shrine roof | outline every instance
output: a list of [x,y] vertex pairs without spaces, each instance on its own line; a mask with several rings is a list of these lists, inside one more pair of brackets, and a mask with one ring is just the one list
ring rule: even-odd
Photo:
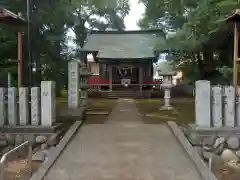
[[92,51],[96,51],[98,52],[96,57],[99,59],[147,59],[156,58],[156,53],[155,55],[154,49],[158,41],[165,41],[165,34],[162,30],[158,29],[150,30],[128,31],[91,31],[83,48]]

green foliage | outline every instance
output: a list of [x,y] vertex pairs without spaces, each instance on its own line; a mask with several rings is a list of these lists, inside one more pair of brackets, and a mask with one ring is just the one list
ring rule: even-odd
[[[141,21],[142,28],[148,28],[153,26],[158,27],[163,27],[166,32],[173,32],[173,34],[169,35],[165,43],[159,42],[156,47],[156,50],[162,51],[166,50],[170,52],[170,59],[177,64],[181,63],[188,67],[181,66],[181,68],[188,73],[183,73],[191,79],[194,75],[194,79],[215,79],[218,73],[221,79],[226,79],[227,74],[232,74],[229,71],[225,72],[225,66],[230,69],[232,68],[232,64],[233,38],[231,34],[222,34],[225,40],[222,46],[217,49],[212,49],[207,46],[203,46],[203,42],[206,42],[211,36],[215,32],[224,25],[223,20],[230,15],[237,9],[240,8],[240,1],[232,0],[183,0],[179,1],[173,0],[140,0],[146,4],[146,12],[144,17]],[[186,69],[195,69],[193,72],[189,71]],[[223,68],[225,73],[218,70]],[[216,39],[221,42],[222,39]]]
[[[60,94],[60,90],[67,84],[67,63],[72,57],[68,54],[71,54],[73,50],[69,49],[68,44],[69,40],[68,33],[72,29],[76,36],[75,42],[78,47],[81,47],[84,43],[89,29],[97,29],[104,30],[107,28],[113,28],[121,30],[125,29],[123,21],[124,17],[128,14],[129,10],[128,0],[37,0],[39,1],[30,0],[32,13],[31,29],[32,35],[32,51],[33,61],[36,63],[37,71],[32,78],[39,82],[40,79],[45,80],[53,80],[57,81],[57,86],[58,94]],[[15,83],[17,79],[17,33],[20,27],[13,27],[1,24],[0,29],[0,84],[6,84],[7,72],[12,72]],[[8,9],[15,13],[22,12],[23,17],[27,20],[26,7],[26,1],[20,0],[0,0],[0,6]],[[23,50],[24,82],[28,79],[27,69],[28,65],[27,31],[27,27],[21,27],[21,31],[23,32]]]

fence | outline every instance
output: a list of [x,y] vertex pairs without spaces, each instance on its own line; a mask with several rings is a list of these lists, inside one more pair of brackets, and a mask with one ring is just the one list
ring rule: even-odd
[[55,96],[55,82],[49,81],[41,81],[41,87],[34,87],[30,88],[24,87],[20,87],[19,89],[15,87],[4,88],[0,88],[0,126],[8,125],[13,126],[21,125],[19,126],[32,125],[51,126],[55,121],[56,117]]
[[[240,96],[237,96],[236,101],[235,99],[234,86],[211,86],[210,81],[201,80],[196,82],[195,106],[196,124],[199,127],[207,127],[205,128],[214,127],[233,127],[240,126]],[[240,94],[240,87],[237,93]]]
[[26,147],[24,146],[28,146],[28,177],[30,178],[32,174],[32,147],[31,143],[30,143],[27,141],[23,143],[11,150],[6,153],[1,157],[0,164],[0,180],[4,180],[5,179],[4,172],[4,167],[5,167],[8,156],[9,156],[14,153],[15,153],[20,149]]

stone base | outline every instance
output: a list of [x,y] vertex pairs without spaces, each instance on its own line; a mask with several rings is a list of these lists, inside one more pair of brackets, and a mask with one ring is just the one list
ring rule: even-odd
[[86,115],[109,115],[109,112],[105,111],[90,111],[86,112]]
[[224,161],[227,162],[234,161],[236,162],[240,160],[240,127],[231,128],[229,127],[199,127],[195,125],[189,125],[189,127],[184,130],[185,135],[198,154],[206,161],[210,161],[209,162],[210,167],[212,167],[212,161],[215,156],[220,158]]
[[212,134],[223,134],[221,135],[228,134],[240,134],[240,127],[199,127],[194,124],[189,124],[189,126],[188,130],[194,132],[195,132],[199,134],[207,135]]
[[172,111],[174,108],[171,106],[162,106],[162,107],[158,109],[161,111]]
[[0,132],[5,133],[9,133],[13,134],[24,133],[22,134],[29,133],[37,134],[46,133],[53,133],[55,132],[62,127],[62,123],[59,123],[52,126],[45,126],[37,125],[39,126],[30,125],[22,126],[18,125],[14,126],[6,125],[0,127]]

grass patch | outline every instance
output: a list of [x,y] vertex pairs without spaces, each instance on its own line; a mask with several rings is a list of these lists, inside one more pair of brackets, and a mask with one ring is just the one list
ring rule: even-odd
[[[116,100],[104,99],[89,99],[86,109],[86,111],[99,112],[106,112],[109,114],[110,114],[116,103]],[[103,124],[107,121],[108,117],[108,115],[106,114],[98,114],[96,115],[88,115],[85,117],[84,124]],[[67,98],[57,98],[56,103],[57,117],[60,117],[61,112],[65,112],[68,107],[68,103]],[[70,122],[65,124],[66,128],[67,128],[74,122]],[[64,120],[61,121],[64,122]],[[67,121],[69,121],[68,119]]]
[[[87,107],[87,111],[90,111],[95,112],[93,111],[102,112],[108,112],[109,115],[115,106],[116,102],[116,100],[104,99],[91,99],[88,104]],[[84,123],[85,124],[103,124],[107,121],[108,117],[108,115],[106,114],[98,114],[94,115],[87,115],[85,120]]]
[[87,110],[90,111],[104,111],[110,113],[111,113],[112,110],[116,103],[116,100],[106,99],[90,99],[88,104],[87,106]]
[[103,124],[107,121],[108,117],[108,115],[87,115],[85,121],[84,119],[84,124]]
[[181,125],[188,124],[194,122],[195,114],[195,106],[194,99],[192,98],[178,98],[176,99],[172,99],[171,102],[172,107],[173,106],[174,110],[170,111],[160,111],[159,108],[161,108],[164,104],[164,99],[143,99],[137,100],[137,106],[139,110],[139,112],[143,115],[143,119],[144,123],[149,124],[157,124],[164,123],[168,121],[174,121],[178,124]]

